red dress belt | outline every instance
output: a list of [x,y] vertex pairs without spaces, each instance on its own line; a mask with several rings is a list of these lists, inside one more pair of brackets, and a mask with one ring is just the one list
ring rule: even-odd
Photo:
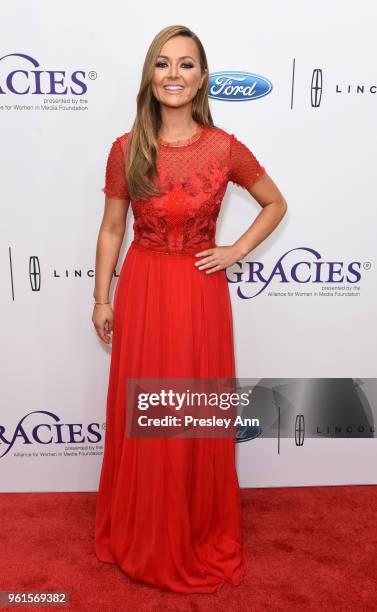
[[133,239],[130,246],[132,246],[149,253],[167,255],[192,255],[206,249],[213,248],[217,246],[215,243],[211,242],[203,243],[200,245],[179,251],[167,251],[162,249],[160,250],[155,248],[151,248],[140,243]]

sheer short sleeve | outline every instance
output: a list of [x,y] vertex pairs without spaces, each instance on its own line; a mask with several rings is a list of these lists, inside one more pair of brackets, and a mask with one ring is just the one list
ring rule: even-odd
[[262,176],[266,171],[249,148],[243,143],[236,138],[234,134],[231,134],[230,151],[230,169],[229,180],[246,189],[250,188],[258,178]]
[[105,186],[100,190],[110,197],[125,199],[129,199],[128,189],[125,170],[124,140],[119,137],[112,143],[108,156],[106,166],[105,181]]

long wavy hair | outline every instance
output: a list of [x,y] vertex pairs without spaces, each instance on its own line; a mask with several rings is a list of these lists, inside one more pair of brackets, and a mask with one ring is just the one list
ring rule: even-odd
[[180,25],[173,25],[165,28],[158,33],[152,41],[146,55],[142,72],[140,88],[137,97],[137,110],[135,119],[127,139],[125,162],[125,169],[130,199],[144,199],[149,196],[157,195],[161,193],[152,182],[153,178],[157,176],[157,168],[156,163],[159,150],[157,138],[161,124],[160,104],[153,94],[151,82],[157,59],[164,44],[172,37],[178,35],[190,37],[196,42],[199,52],[202,74],[205,70],[205,77],[202,85],[192,101],[192,116],[195,121],[201,124],[213,127],[214,125],[209,107],[208,96],[209,70],[205,50],[198,36],[187,27]]

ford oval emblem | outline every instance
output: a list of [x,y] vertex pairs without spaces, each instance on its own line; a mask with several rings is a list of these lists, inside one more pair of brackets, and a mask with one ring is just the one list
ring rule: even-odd
[[272,90],[272,83],[266,78],[256,74],[242,71],[219,71],[210,74],[209,81],[209,92],[208,97],[216,99],[230,101],[247,101],[265,96]]

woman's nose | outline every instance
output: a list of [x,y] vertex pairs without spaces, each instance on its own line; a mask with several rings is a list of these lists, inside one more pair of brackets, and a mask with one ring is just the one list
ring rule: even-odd
[[169,75],[170,77],[174,77],[178,75],[178,67],[177,65],[172,63],[170,66]]

